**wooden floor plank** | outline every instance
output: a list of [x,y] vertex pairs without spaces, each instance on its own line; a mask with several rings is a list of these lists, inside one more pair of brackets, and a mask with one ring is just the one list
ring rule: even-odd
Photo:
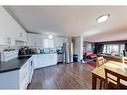
[[48,67],[35,70],[33,75],[31,84],[28,87],[28,89],[91,89],[92,84],[91,81],[92,77],[91,72],[94,68],[91,66],[87,64],[75,63],[71,63],[67,64],[59,64],[55,66]]

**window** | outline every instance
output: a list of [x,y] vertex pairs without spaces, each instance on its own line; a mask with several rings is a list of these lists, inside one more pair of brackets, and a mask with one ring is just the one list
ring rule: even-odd
[[104,45],[103,52],[104,53],[106,53],[106,45]]
[[123,55],[124,45],[125,44],[106,44],[108,45],[104,45],[103,53],[105,53],[115,55]]
[[123,55],[123,52],[125,45],[120,45],[120,55]]
[[43,42],[43,43],[44,46],[42,47],[47,48],[54,48],[54,40],[48,39],[44,39]]

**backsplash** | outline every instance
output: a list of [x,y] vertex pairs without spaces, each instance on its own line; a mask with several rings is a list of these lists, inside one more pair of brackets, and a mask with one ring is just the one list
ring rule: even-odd
[[3,52],[6,48],[6,50],[10,49],[14,49],[18,50],[22,47],[26,46],[26,43],[22,42],[20,42],[16,41],[15,44],[16,45],[0,45],[0,52]]
[[21,47],[13,46],[8,46],[0,45],[0,52],[2,52],[6,49],[19,49]]
[[56,49],[54,48],[41,48],[40,51],[42,53],[56,53]]

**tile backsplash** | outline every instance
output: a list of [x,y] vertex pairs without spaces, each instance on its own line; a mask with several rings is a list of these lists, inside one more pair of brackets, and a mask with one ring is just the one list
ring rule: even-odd
[[9,48],[10,49],[19,49],[19,47],[15,46],[9,46],[5,45],[7,46],[1,45],[0,46],[0,52],[3,52],[4,50]]

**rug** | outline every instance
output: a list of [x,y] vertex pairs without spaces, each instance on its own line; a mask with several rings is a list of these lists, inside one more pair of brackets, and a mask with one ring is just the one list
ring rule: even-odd
[[92,62],[87,62],[87,64],[92,65],[90,66],[96,67],[96,62],[94,61],[90,61]]

